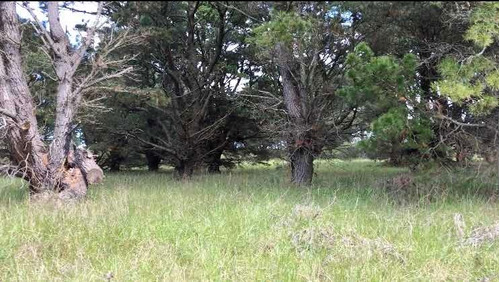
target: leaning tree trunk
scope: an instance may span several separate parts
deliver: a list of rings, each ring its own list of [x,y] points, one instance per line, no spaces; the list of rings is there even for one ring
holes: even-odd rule
[[[41,140],[37,125],[36,116],[33,114],[35,110],[23,70],[20,51],[21,34],[20,34],[14,2],[2,2],[0,5],[0,108],[2,116],[6,142],[9,148],[11,161],[21,169],[16,169],[14,173],[30,181],[30,187],[33,192],[41,191],[47,170],[48,159],[46,147]]]
[[[99,182],[103,176],[102,172],[95,162],[93,157],[90,153],[79,150],[71,150],[70,145],[72,130],[72,121],[81,97],[81,93],[73,90],[73,76],[82,58],[84,49],[80,49],[73,53],[68,53],[69,42],[59,20],[58,6],[57,2],[48,2],[48,16],[51,29],[49,34],[45,29],[44,36],[54,53],[53,64],[58,77],[57,98],[57,109],[55,126],[52,143],[48,146],[44,144],[40,136],[36,118],[36,112],[22,67],[21,44],[21,35],[14,2],[0,2],[0,114],[2,114],[6,132],[5,137],[11,153],[11,160],[16,167],[14,174],[22,177],[30,183],[30,191],[32,195],[50,192],[58,193],[61,198],[79,198],[86,194],[88,184]]]

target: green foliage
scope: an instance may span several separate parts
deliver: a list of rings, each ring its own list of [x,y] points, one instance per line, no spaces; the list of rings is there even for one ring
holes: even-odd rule
[[[196,16],[201,22],[208,23],[214,23],[218,21],[219,19],[219,15],[216,9],[212,6],[205,3],[202,3],[198,9],[196,15]]]
[[[121,165],[124,167],[131,166],[135,166],[144,164],[144,157],[139,153],[144,153],[144,146],[126,134],[127,133],[147,130],[146,123],[147,118],[151,116],[147,112],[140,110],[150,104],[154,105],[162,103],[162,97],[155,92],[148,89],[140,89],[130,87],[119,92],[113,93],[105,93],[106,97],[103,103],[107,110],[99,112],[86,113],[92,116],[92,121],[88,119],[81,124],[85,135],[86,146],[99,156],[99,165],[106,169],[110,168],[116,169]]]
[[[423,161],[422,156],[426,154],[431,141],[435,136],[431,126],[431,122],[425,117],[415,116],[411,118],[408,117],[408,109],[405,107],[394,107],[376,119],[372,124],[369,138],[365,140],[360,141],[358,145],[361,148],[368,154],[375,158],[388,158],[391,163],[396,165],[405,164],[416,164]]]
[[[491,110],[498,108],[498,59],[494,56],[492,57],[485,54],[485,50],[498,40],[498,3],[481,3],[472,13],[470,19],[471,25],[465,35],[465,39],[471,41],[478,47],[482,49],[479,53],[475,54],[463,59],[459,59],[449,56],[442,60],[438,67],[442,79],[433,84],[433,89],[448,97],[455,103],[460,105],[465,104],[470,110],[474,114],[478,116],[490,114]]]
[[[310,117],[321,116],[318,128],[330,130],[344,115],[349,110],[357,113],[347,115],[346,122],[353,116],[352,130],[345,134],[346,140],[369,128],[371,137],[359,144],[374,155],[413,149],[424,152],[439,140],[432,111],[423,107],[446,96],[452,103],[443,106],[451,118],[467,117],[462,122],[481,123],[498,108],[499,73],[498,68],[498,3],[397,2],[297,2],[293,3],[259,2],[246,3],[240,2],[132,2],[109,2],[105,10],[120,28],[145,38],[145,43],[139,48],[115,51],[137,56],[134,65],[136,75],[134,80],[125,79],[107,84],[105,88],[126,90],[117,96],[100,90],[85,96],[81,103],[96,101],[106,95],[112,98],[90,108],[79,111],[76,121],[81,122],[88,144],[100,152],[108,152],[111,145],[120,145],[125,153],[143,149],[137,142],[121,142],[122,135],[112,134],[110,130],[149,133],[141,136],[173,141],[174,146],[189,144],[181,136],[192,136],[182,133],[183,128],[195,124],[199,114],[195,106],[200,101],[208,105],[200,124],[208,128],[231,111],[230,122],[223,130],[238,142],[247,142],[243,154],[251,156],[255,148],[266,148],[269,141],[258,138],[249,142],[242,140],[265,128],[275,126],[270,138],[282,140],[277,132],[283,132],[287,122],[283,118],[280,78],[276,62],[276,47],[283,44],[286,61],[298,87],[303,87],[309,98],[303,103],[312,109]],[[49,58],[42,50],[40,37],[29,24],[23,24],[23,60],[36,106],[38,122],[44,127],[44,138],[50,139],[54,121],[55,75]],[[242,77],[240,87],[249,79],[244,95],[255,98],[237,101],[230,84]],[[325,147],[343,143],[329,131],[322,138]],[[249,100],[259,110],[266,109],[266,113],[247,110]],[[223,17],[224,38],[219,42],[219,24]],[[193,14],[192,36],[188,36],[191,20],[187,16],[191,10]],[[90,66],[84,62],[79,74],[89,71]],[[191,132],[205,132],[199,128],[187,130]],[[110,30],[102,29],[99,35],[106,35]],[[94,113],[101,105],[106,111]],[[175,152],[185,152],[185,148],[175,148]],[[203,97],[193,95],[199,90]],[[158,127],[148,129],[148,123]],[[441,79],[436,81],[436,70]],[[78,25],[83,31],[87,25]],[[271,97],[262,98],[263,92]],[[180,104],[174,108],[175,100]]]
[[[372,128],[373,133],[380,136],[381,139],[390,141],[395,138],[399,138],[399,136],[403,130],[406,126],[407,116],[406,118],[407,112],[399,108],[393,108],[381,116],[373,123]]]
[[[266,22],[254,29],[254,36],[248,39],[249,42],[255,44],[263,49],[270,49],[274,48],[276,44],[281,43],[290,46],[295,43],[305,40],[310,36],[314,24],[313,20],[299,15],[295,13],[291,12],[273,11],[271,15],[271,21]]]
[[[496,40],[498,40],[499,30],[499,2],[484,2],[474,10],[470,18],[472,25],[467,31],[465,35],[465,39],[472,41],[480,48],[485,48],[489,46]]]
[[[371,157],[389,157],[394,163],[398,162],[402,151],[415,146],[411,141],[411,135],[405,136],[412,132],[405,101],[415,97],[416,91],[411,87],[414,82],[414,74],[416,66],[416,57],[412,54],[405,55],[403,59],[399,60],[392,56],[375,56],[374,53],[366,43],[362,42],[355,47],[354,51],[348,55],[346,62],[346,70],[347,84],[339,90],[340,95],[349,103],[364,110],[366,121],[371,124],[370,137],[357,145]]]
[[[355,47],[353,52],[348,55],[346,61],[346,85],[339,90],[339,94],[346,99],[347,102],[354,105],[363,105],[367,102],[377,102],[382,108],[386,108],[402,97],[412,97],[416,94],[411,90],[410,85],[412,85],[415,70],[417,63],[416,57],[412,54],[406,54],[402,60],[397,59],[393,56],[375,56],[373,52],[367,44],[363,42]]]

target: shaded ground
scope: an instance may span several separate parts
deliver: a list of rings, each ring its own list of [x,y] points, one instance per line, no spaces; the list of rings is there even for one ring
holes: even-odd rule
[[[332,161],[319,163],[314,186],[309,189],[291,188],[286,180],[287,168],[257,166],[243,168],[216,176],[199,176],[189,182],[175,181],[169,172],[155,174],[141,171],[107,174],[104,184],[95,187],[84,202],[57,208],[27,202],[25,191],[20,189],[20,181],[3,180],[0,187],[0,281],[75,280],[79,281],[212,280],[250,281],[259,280],[354,280],[394,281],[419,280],[423,281],[498,279],[498,230],[498,199],[498,175],[491,173],[437,171],[433,174],[417,176],[411,185],[401,187],[389,181],[393,176],[404,174],[405,170],[387,167],[365,161],[345,162]]]

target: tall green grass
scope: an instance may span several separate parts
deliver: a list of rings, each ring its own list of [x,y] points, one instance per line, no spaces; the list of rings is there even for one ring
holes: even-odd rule
[[[476,181],[478,175],[443,172],[437,176],[420,176],[417,188],[434,187],[442,192],[431,198],[410,197],[403,201],[379,184],[385,179],[406,171],[366,161],[322,161],[317,164],[315,183],[311,188],[297,188],[288,184],[286,166],[248,166],[213,176],[198,176],[187,182],[176,181],[170,172],[151,173],[143,171],[108,173],[104,183],[93,188],[84,202],[62,206],[28,202],[26,189],[20,189],[21,181],[5,179],[0,183],[0,281],[184,281],[188,280],[273,281],[440,281],[449,280],[472,281],[485,278],[498,282],[498,240],[487,241],[478,246],[462,245],[452,218],[456,212],[462,214],[466,224],[465,236],[469,236],[474,228],[498,223],[498,203],[479,191],[498,189],[498,176]]]

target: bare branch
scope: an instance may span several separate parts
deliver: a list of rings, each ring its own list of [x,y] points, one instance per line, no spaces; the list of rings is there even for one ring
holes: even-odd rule
[[[133,67],[129,67],[127,68],[122,70],[118,72],[106,75],[103,76],[88,82],[85,81],[81,84],[79,86],[75,92],[77,91],[81,91],[91,87],[99,83],[110,79],[122,77],[124,75],[133,71]]]
[[[252,16],[240,9],[231,5],[227,5],[222,2],[219,2],[220,5],[226,8],[234,10],[240,13],[257,22],[260,23],[263,21]]]
[[[73,7],[68,6],[67,2],[66,4],[65,2],[61,7],[68,10],[72,12],[80,13],[92,15],[97,15],[100,13],[96,12],[90,12],[85,10],[81,10]]]
[[[60,21],[59,14],[58,2],[52,2],[47,2],[48,19],[50,26],[50,33],[53,38],[55,42],[60,43],[64,42],[65,44],[67,40],[66,34],[62,26]]]
[[[159,149],[168,153],[172,155],[177,157],[177,152],[171,149],[146,140],[140,137],[139,136],[129,132],[125,132],[127,133],[119,133],[126,136],[130,136],[143,143],[155,147],[153,148]]]
[[[42,36],[41,38],[46,48],[51,49],[55,51],[54,42],[52,38],[49,33],[38,18],[33,10],[29,5],[29,2],[23,2],[22,7],[26,9],[32,17],[36,23],[36,25],[33,24],[33,26],[37,32],[41,34]]]
[[[98,2],[97,15],[94,23],[88,32],[86,38],[84,39],[82,44],[77,51],[73,55],[74,60],[78,60],[82,58],[85,52],[90,45],[93,41],[95,32],[98,27],[103,7],[103,3],[100,1]]]
[[[457,121],[447,116],[440,114],[435,116],[440,119],[444,119],[449,121],[455,124],[460,126],[471,127],[487,127],[487,125],[485,124],[477,124],[465,123]]]

